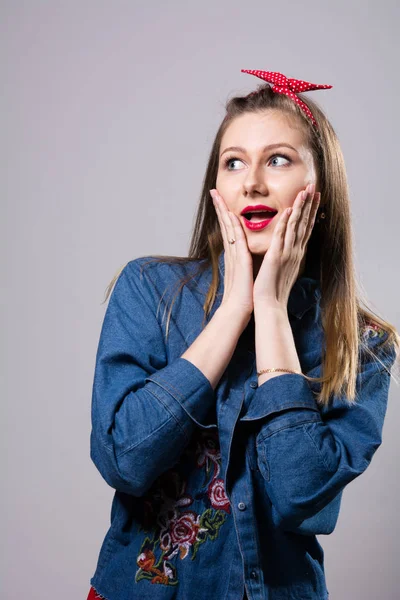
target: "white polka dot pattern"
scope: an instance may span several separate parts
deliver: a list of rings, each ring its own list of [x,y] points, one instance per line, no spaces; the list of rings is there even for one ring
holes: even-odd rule
[[[272,91],[279,93],[284,94],[293,99],[300,107],[304,111],[315,127],[318,127],[315,119],[307,105],[296,95],[296,93],[320,89],[328,89],[332,88],[332,85],[315,84],[305,81],[289,78],[282,74],[277,72],[273,72],[256,70],[249,70],[241,69],[242,72],[254,75],[272,84]],[[250,95],[258,93],[253,91]]]

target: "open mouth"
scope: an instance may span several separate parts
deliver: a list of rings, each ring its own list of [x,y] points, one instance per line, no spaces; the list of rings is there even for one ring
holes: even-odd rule
[[[244,218],[249,221],[254,222],[260,222],[268,219],[272,219],[277,213],[277,211],[255,211],[253,212],[248,212],[243,214]]]

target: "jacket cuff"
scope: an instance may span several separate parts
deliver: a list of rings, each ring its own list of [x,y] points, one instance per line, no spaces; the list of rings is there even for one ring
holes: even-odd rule
[[[273,377],[264,382],[257,389],[252,399],[247,412],[239,419],[242,421],[249,421],[268,418],[275,419],[283,412],[292,409],[290,413],[293,417],[293,422],[297,421],[299,411],[305,413],[305,411],[319,414],[319,408],[314,396],[313,392],[308,382],[302,375],[298,374],[287,373],[283,375]],[[317,415],[312,415],[313,420]],[[294,412],[293,409],[300,409]]]
[[[180,357],[173,362],[145,379],[146,389],[165,405],[176,418],[188,435],[192,432],[193,426],[192,422],[203,428],[217,427],[216,407],[215,394],[210,382],[200,369],[186,359]]]

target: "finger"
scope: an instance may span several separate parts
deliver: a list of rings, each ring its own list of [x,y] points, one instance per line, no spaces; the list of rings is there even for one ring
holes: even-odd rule
[[[222,219],[221,213],[218,202],[218,199],[216,199],[217,194],[215,189],[209,191],[212,198],[218,221],[225,251],[224,256],[224,290],[228,294],[232,283],[232,273],[233,267],[232,254],[231,247],[232,245],[228,243],[226,227]]]
[[[222,218],[221,212],[219,206],[216,190],[210,190],[210,194],[213,200],[214,208],[215,209],[218,220],[222,238],[223,240],[224,247],[226,252],[229,250],[228,246],[229,246],[227,239],[228,234],[227,233],[225,224]]]
[[[302,189],[298,194],[293,204],[292,209],[287,225],[283,251],[285,254],[285,256],[289,256],[292,251],[296,241],[297,235],[297,229],[299,221],[301,217],[305,201],[305,195],[306,191]]]
[[[217,203],[220,216],[225,228],[229,250],[236,256],[236,248],[231,248],[236,244],[231,244],[228,240],[235,240],[234,231],[231,219],[229,217],[228,210],[224,201],[220,194],[219,194],[217,190],[216,195]]]
[[[321,195],[320,192],[317,192],[314,197],[314,201],[310,210],[309,220],[305,234],[303,240],[303,247],[304,249],[308,242],[315,224],[315,220],[320,203],[320,199]]]
[[[237,246],[237,250],[242,254],[249,255],[250,253],[248,246],[247,239],[241,223],[238,217],[233,213],[229,211],[229,216],[231,220],[233,227],[234,239],[236,240],[235,245]]]
[[[290,216],[289,209],[286,209],[281,215],[275,228],[274,231],[271,242],[268,252],[268,255],[272,258],[276,257],[280,258],[282,255],[285,241],[285,237],[287,232],[287,227]]]
[[[307,231],[309,227],[311,210],[314,202],[315,191],[315,186],[307,186],[306,191],[307,191],[307,195],[302,209],[300,218],[299,218],[297,227],[296,234],[295,246],[301,251],[305,246],[305,236]]]

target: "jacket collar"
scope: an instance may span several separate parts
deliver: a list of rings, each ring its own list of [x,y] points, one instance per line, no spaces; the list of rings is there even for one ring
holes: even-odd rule
[[[294,316],[299,319],[310,309],[317,304],[321,297],[320,282],[316,271],[307,261],[302,276],[297,278],[291,290],[288,300],[288,311]],[[223,283],[225,270],[224,265],[224,258],[225,250],[223,249],[219,257],[220,287]]]

